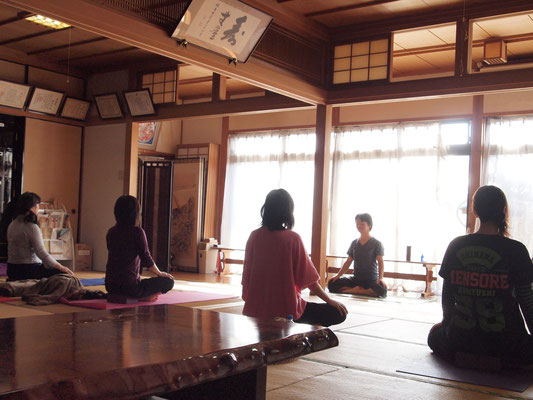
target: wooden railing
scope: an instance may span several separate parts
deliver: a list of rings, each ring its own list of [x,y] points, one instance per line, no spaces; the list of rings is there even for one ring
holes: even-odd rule
[[[423,262],[384,259],[385,266],[384,277],[388,278],[420,281],[425,282],[425,289],[421,296],[425,298],[435,295],[431,288],[431,283],[437,280],[437,278],[434,274],[434,268],[440,265],[440,263],[421,261]],[[240,252],[244,253],[245,250],[222,247],[218,247],[219,257],[220,257],[221,267],[218,273],[224,273],[227,266],[234,264],[235,265],[243,265],[245,260],[231,257],[232,252]],[[397,272],[393,272],[387,271],[387,265],[393,263],[398,263],[414,265],[419,265],[425,269],[425,273],[421,274]],[[331,266],[336,261],[343,264],[347,257],[335,256],[326,256],[326,281],[329,280],[330,273],[336,273],[340,271],[339,267]],[[353,273],[353,269],[350,268],[346,273],[349,274]]]
[[[437,278],[434,274],[434,268],[440,264],[438,263],[421,261],[423,262],[396,260],[390,260],[384,259],[385,270],[384,273],[384,277],[388,278],[420,281],[425,282],[425,289],[421,296],[425,298],[435,295],[431,288],[431,283],[437,280]],[[419,274],[396,272],[391,272],[387,271],[387,263],[398,263],[416,265],[421,265],[425,270],[425,274]],[[341,266],[348,257],[332,256],[326,256],[326,281],[329,280],[329,273],[336,273],[340,271],[340,267],[329,266],[335,261],[341,261]],[[353,269],[351,268],[345,273],[348,274],[353,273]]]

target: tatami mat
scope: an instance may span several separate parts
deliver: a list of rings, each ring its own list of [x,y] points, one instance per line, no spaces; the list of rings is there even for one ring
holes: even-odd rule
[[[419,344],[424,345],[427,343],[427,337],[433,324],[429,323],[417,322],[395,319],[392,319],[384,321],[380,321],[342,330],[343,333],[350,333],[379,338],[391,339],[399,341]]]
[[[295,361],[274,365],[268,366],[267,371],[267,391],[296,383],[300,381],[331,372],[337,370],[337,367],[300,359],[293,360]]]
[[[267,392],[266,400],[339,400],[356,399],[360,400],[381,399],[415,399],[419,400],[426,399],[444,400],[452,399],[487,400],[501,399],[501,397],[483,392],[470,391],[450,386],[440,385],[359,371],[342,369],[311,378],[302,380],[296,383],[276,389]]]

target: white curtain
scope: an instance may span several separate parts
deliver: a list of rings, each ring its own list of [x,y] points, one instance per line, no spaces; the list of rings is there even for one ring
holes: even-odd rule
[[[310,251],[311,240],[314,173],[314,161],[316,138],[314,130],[297,130],[299,131],[287,130],[257,133],[233,134],[229,136],[228,155],[221,233],[221,244],[226,247],[244,249],[246,242],[251,231],[259,227],[261,221],[260,210],[269,191],[279,188],[287,190],[291,195],[295,203],[295,225],[293,230],[301,235],[307,250]]]
[[[385,250],[385,259],[406,260],[406,246],[411,246],[411,261],[420,261],[422,254],[426,261],[440,262],[450,240],[465,233],[469,162],[470,122],[439,122],[350,127],[336,130],[333,138],[332,151],[329,240],[328,255],[345,255],[350,243],[359,235],[355,227],[354,216],[359,213],[371,213],[374,224],[371,234],[383,243]],[[424,273],[418,268],[397,264],[397,270],[408,270]]]
[[[533,224],[533,182],[529,174],[533,167],[533,116],[525,117],[489,118],[487,122],[483,176],[482,183],[498,186],[505,192],[509,204],[510,218],[510,233],[513,238],[525,244],[531,254],[533,250],[533,235],[531,231]]]

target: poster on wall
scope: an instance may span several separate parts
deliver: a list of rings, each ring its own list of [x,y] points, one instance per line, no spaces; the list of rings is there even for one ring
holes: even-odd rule
[[[201,239],[203,200],[203,191],[204,159],[190,159],[177,161],[173,163],[173,180],[171,214],[170,241],[170,264],[174,267],[181,271],[198,272],[197,256],[198,250],[198,245]]]
[[[138,144],[139,148],[151,150],[156,150],[162,123],[160,122],[148,122],[144,123],[138,123]]]

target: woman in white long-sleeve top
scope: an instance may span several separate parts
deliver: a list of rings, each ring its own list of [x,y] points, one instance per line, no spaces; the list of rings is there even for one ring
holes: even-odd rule
[[[62,273],[73,274],[71,270],[57,262],[45,249],[41,231],[39,227],[37,215],[41,199],[37,194],[30,192],[26,192],[20,196],[17,202],[15,217],[9,225],[7,233],[8,250],[7,276],[9,281],[29,279],[39,279],[51,276],[58,273]]]

